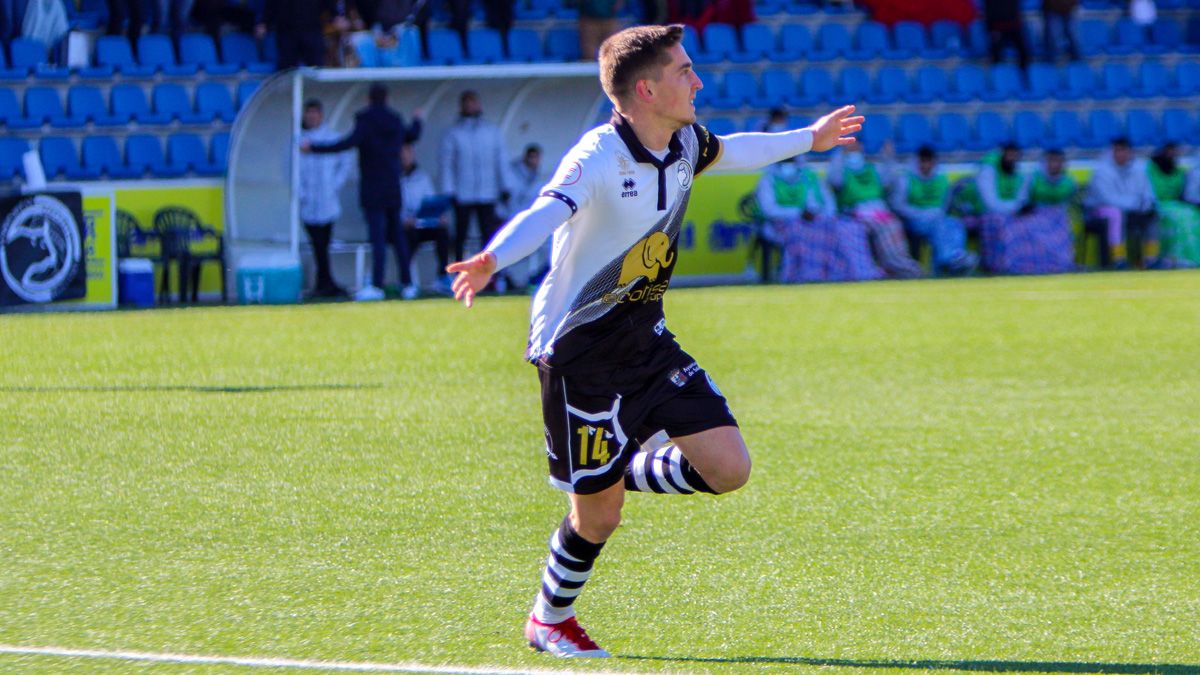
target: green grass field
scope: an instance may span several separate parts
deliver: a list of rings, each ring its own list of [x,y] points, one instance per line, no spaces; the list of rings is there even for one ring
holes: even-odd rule
[[[215,308],[0,318],[0,645],[505,668],[696,672],[859,672],[943,670],[1200,673],[1200,272],[677,290],[668,295],[668,325],[725,391],[756,459],[750,485],[722,498],[630,495],[622,527],[606,549],[577,607],[592,636],[621,659],[568,664],[526,650],[520,633],[546,556],[546,539],[567,508],[564,496],[547,485],[536,372],[522,361],[528,299],[487,297],[469,312],[445,300],[266,308]],[[0,672],[258,672],[262,669],[0,654]]]

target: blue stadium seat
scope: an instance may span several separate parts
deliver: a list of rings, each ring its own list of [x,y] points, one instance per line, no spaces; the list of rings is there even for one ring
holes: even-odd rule
[[[737,129],[735,124],[731,119],[722,117],[715,117],[707,120],[704,125],[712,134],[722,136],[736,133]]]
[[[1173,81],[1165,88],[1164,93],[1172,97],[1185,97],[1200,93],[1200,63],[1193,60],[1181,60],[1176,64]]]
[[[191,171],[203,176],[215,176],[224,172],[209,160],[206,146],[198,135],[187,133],[171,134],[167,142],[167,157],[168,165],[185,173]]]
[[[703,35],[704,51],[708,62],[733,61],[739,63],[744,63],[754,60],[741,52],[738,45],[736,30],[732,25],[721,23],[711,23],[706,26]]]
[[[1028,76],[1029,86],[1020,92],[1020,99],[1027,101],[1041,101],[1053,99],[1057,94],[1060,88],[1059,75],[1059,69],[1054,65],[1043,63],[1035,63],[1030,65]]]
[[[218,119],[224,122],[232,122],[236,115],[234,103],[227,86],[223,83],[210,81],[202,83],[196,87],[196,109],[198,116],[206,121]]]
[[[715,62],[716,59],[709,58],[701,43],[699,33],[691,25],[685,25],[681,41],[682,46],[694,64],[709,64]]]
[[[1023,149],[1043,147],[1046,142],[1047,134],[1042,118],[1038,113],[1028,110],[1023,110],[1016,113],[1013,120],[1013,141]]]
[[[1153,113],[1143,109],[1130,109],[1126,115],[1126,126],[1129,139],[1134,146],[1156,146],[1161,143],[1162,135],[1157,119]]]
[[[1098,99],[1111,99],[1123,97],[1131,93],[1133,86],[1133,76],[1128,67],[1121,63],[1108,63],[1103,66],[1101,84],[1099,88],[1093,89],[1092,97]]]
[[[498,30],[490,28],[476,28],[469,31],[467,35],[467,63],[476,64],[491,64],[504,62],[508,59],[504,55],[502,38]]]
[[[761,109],[765,109],[780,106],[792,106],[797,98],[796,86],[790,70],[781,68],[769,68],[763,71],[761,81],[761,95],[751,101],[751,106]]]
[[[9,130],[20,129],[30,129],[40,127],[42,121],[26,118],[13,90],[7,87],[0,87],[0,120]]]
[[[556,61],[577,61],[580,57],[580,45],[577,31],[569,29],[552,29],[546,35],[546,54],[549,59]]]
[[[272,64],[278,64],[278,54],[277,39],[274,32],[269,32],[264,36],[261,47],[263,61]]]
[[[930,37],[929,42],[923,54],[923,58],[934,59],[945,58],[951,54],[960,52],[963,44],[962,32],[958,23],[945,20],[934,21],[930,28]]]
[[[916,151],[920,146],[933,143],[933,136],[928,117],[922,114],[912,113],[904,113],[899,116],[896,131],[896,151],[902,153],[911,153]]]
[[[868,20],[859,24],[855,31],[852,47],[848,55],[853,59],[862,60],[868,60],[880,57],[892,50],[887,27],[878,22]]]
[[[968,25],[965,37],[966,49],[969,56],[981,58],[990,54],[990,44],[988,34],[981,20],[977,20]],[[1015,55],[1015,51],[1011,46],[1006,48],[1002,55],[1008,58],[1012,58],[1008,55]]]
[[[720,92],[718,79],[707,71],[696,69],[695,72],[701,83],[701,87],[696,93],[694,101],[695,106],[698,110],[704,108],[711,106],[713,101],[720,97]]]
[[[1162,117],[1163,139],[1180,143],[1190,143],[1195,144],[1200,143],[1200,125],[1196,122],[1192,112],[1177,108],[1172,108],[1164,111]]]
[[[1141,98],[1149,98],[1163,95],[1170,82],[1170,76],[1169,72],[1164,64],[1155,60],[1146,60],[1139,66],[1136,81],[1136,86],[1131,90],[1132,95]]]
[[[134,121],[140,124],[168,124],[171,120],[170,116],[151,111],[142,87],[133,84],[122,83],[113,86],[110,93],[110,99],[112,112],[115,117],[123,121]]]
[[[1088,116],[1088,124],[1085,132],[1080,139],[1080,144],[1089,148],[1098,148],[1106,146],[1115,138],[1124,134],[1123,126],[1113,111],[1104,109],[1091,110]]]
[[[154,87],[152,94],[153,107],[155,112],[186,124],[203,124],[212,121],[211,117],[206,117],[196,112],[188,92],[180,84],[168,82],[159,84]]]
[[[95,51],[95,60],[96,66],[102,69],[111,68],[127,77],[146,77],[151,76],[156,72],[154,68],[142,66],[136,63],[129,43],[124,36],[102,36],[97,39]]]
[[[159,34],[143,34],[138,41],[138,61],[142,66],[169,76],[188,76],[195,75],[200,68],[195,64],[179,64],[176,60],[173,46],[168,36]]]
[[[427,63],[434,65],[454,65],[464,63],[466,59],[459,34],[454,30],[442,28],[436,28],[429,31],[428,40],[429,55]]]
[[[166,178],[177,177],[186,173],[177,167],[168,165],[165,160],[161,143],[157,137],[144,134],[134,134],[127,137],[125,142],[127,164],[132,169],[144,174],[148,172],[153,176]]]
[[[817,32],[816,42],[808,57],[811,61],[827,61],[839,58],[857,58],[852,47],[850,34],[845,26],[839,23],[826,23],[821,25]]]
[[[226,172],[228,165],[228,151],[230,139],[229,133],[225,132],[220,132],[213,135],[210,141],[210,153],[211,161],[214,166],[219,167],[222,173]]]
[[[964,115],[956,113],[942,113],[938,115],[937,124],[936,149],[941,152],[953,152],[966,147],[970,137],[970,124]]]
[[[1184,50],[1185,46],[1183,26],[1173,19],[1165,17],[1159,17],[1155,24],[1151,28],[1151,43],[1161,49],[1162,53],[1171,53]]]
[[[768,60],[770,55],[776,48],[775,36],[770,27],[760,23],[750,23],[742,26],[742,49],[735,57],[734,61],[751,63]]]
[[[125,165],[122,159],[120,151],[114,138],[110,136],[103,136],[89,135],[82,140],[82,164],[85,168],[107,176],[111,179],[121,179],[138,178],[141,174]]]
[[[759,17],[765,17],[777,15],[788,10],[788,2],[785,0],[757,0],[754,4],[755,15]]]
[[[23,154],[29,150],[28,144],[24,139],[9,137],[0,137],[0,181],[9,181],[18,176],[23,176]]]
[[[859,137],[866,151],[872,154],[879,152],[886,143],[892,141],[893,131],[893,121],[888,115],[873,115],[864,125]]]
[[[1077,114],[1069,110],[1054,110],[1051,114],[1049,132],[1047,139],[1050,145],[1060,148],[1064,148],[1078,145],[1082,136],[1082,124]]]
[[[239,82],[237,88],[237,103],[238,111],[242,109],[257,90],[261,84],[261,80],[246,80]]]
[[[893,46],[889,49],[885,50],[883,54],[884,58],[897,60],[914,58],[925,54],[928,48],[925,30],[922,24],[912,21],[902,21],[895,24],[893,28]]]
[[[41,124],[49,124],[54,127],[63,128],[83,126],[84,123],[67,117],[57,90],[51,87],[39,86],[34,86],[26,89],[24,96],[25,114],[26,119],[34,120]]]
[[[834,101],[834,89],[832,77],[828,71],[819,67],[808,67],[802,72],[796,103],[797,107],[809,107]]]
[[[543,60],[543,54],[540,36],[537,32],[529,29],[515,28],[509,32],[508,38],[509,54],[512,60],[519,62],[539,62]]]
[[[86,169],[81,165],[73,143],[69,138],[47,136],[40,139],[39,153],[46,178],[50,180],[63,176],[72,180],[90,180],[99,178],[100,173],[93,169]]]
[[[811,33],[806,25],[790,23],[785,25],[780,29],[778,48],[769,55],[771,61],[789,63],[808,57],[813,48],[813,41]]]
[[[122,126],[125,122],[110,113],[105,99],[101,91],[96,87],[88,85],[75,85],[69,89],[67,97],[67,110],[70,118],[81,125],[90,122],[98,126]]]
[[[1077,45],[1082,56],[1093,56],[1099,54],[1105,50],[1110,41],[1109,28],[1108,24],[1101,20],[1095,19],[1078,21],[1076,30],[1077,38]]]
[[[238,72],[241,68],[240,63],[221,63],[218,59],[215,45],[211,36],[204,33],[189,33],[181,36],[179,47],[179,58],[182,66],[187,67],[195,66],[210,74],[217,75],[229,75]]]
[[[945,100],[951,102],[966,102],[981,98],[986,81],[985,71],[979,66],[968,63],[958,66],[955,70],[953,76],[953,88],[947,91],[944,96]]]
[[[522,21],[542,21],[548,19],[550,15],[549,9],[540,3],[534,2],[517,2],[514,6],[514,15],[517,20]]]
[[[878,70],[874,79],[874,85],[867,97],[867,102],[881,104],[888,104],[911,99],[912,93],[909,88],[908,74],[903,69],[897,66],[883,66]]]
[[[856,66],[845,66],[839,73],[837,93],[842,102],[858,104],[865,100],[872,90],[871,76],[866,69]]]
[[[235,32],[230,32],[222,35],[220,40],[222,60],[224,64],[258,74],[266,74],[274,71],[274,64],[267,62],[260,58],[258,46],[253,36],[245,33]]]
[[[1011,134],[1007,122],[1000,114],[992,111],[987,111],[977,114],[975,121],[975,133],[968,143],[967,148],[974,151],[990,151],[999,149],[1002,144],[1011,140]]]
[[[1078,62],[1067,65],[1064,85],[1059,91],[1057,98],[1061,100],[1078,100],[1092,97],[1093,93],[1097,88],[1094,75],[1087,63]]]
[[[1161,46],[1146,44],[1146,29],[1127,17],[1121,17],[1115,24],[1112,41],[1106,47],[1107,53],[1114,55],[1124,55],[1136,53],[1160,53],[1164,51]]]
[[[936,101],[940,101],[945,97],[948,90],[948,84],[946,72],[941,67],[933,66],[921,66],[915,73],[915,84],[912,91],[907,95],[907,101],[914,103],[930,103]]]
[[[1023,88],[1022,75],[1016,66],[1008,63],[1002,63],[991,66],[988,85],[981,95],[982,100],[990,102],[997,102],[1010,101],[1019,98]]]
[[[16,70],[27,68],[38,80],[66,80],[70,75],[70,68],[50,64],[47,58],[48,50],[45,44],[38,40],[26,37],[17,37],[10,42],[11,64]]]
[[[712,98],[710,105],[718,109],[729,110],[741,108],[748,103],[758,95],[758,86],[754,76],[750,72],[735,70],[727,72],[719,88],[714,86],[716,93]]]

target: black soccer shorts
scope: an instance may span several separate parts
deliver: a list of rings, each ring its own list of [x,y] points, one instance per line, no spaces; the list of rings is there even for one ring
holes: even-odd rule
[[[597,493],[623,480],[625,469],[640,444],[662,429],[673,438],[724,426],[738,425],[718,387],[692,357],[677,348],[661,351],[644,366],[619,368],[582,375],[564,375],[539,367],[551,485],[568,492],[582,494]]]

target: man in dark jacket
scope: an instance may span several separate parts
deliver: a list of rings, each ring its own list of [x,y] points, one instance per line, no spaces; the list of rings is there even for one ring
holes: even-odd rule
[[[342,29],[348,26],[342,4],[333,0],[266,0],[261,22],[255,32],[261,40],[268,28],[275,28],[277,44],[277,67],[281,70],[302,65],[318,67],[324,65],[325,45],[322,28],[322,14],[326,13]]]
[[[416,141],[420,137],[421,125],[420,115],[415,113],[412,125],[406,125],[402,117],[387,106],[387,90],[382,84],[373,84],[369,91],[369,106],[357,114],[353,131],[340,141],[329,144],[301,143],[301,151],[321,153],[332,153],[358,149],[360,202],[369,230],[373,256],[372,285],[361,290],[355,298],[364,300],[381,299],[386,260],[386,247],[390,240],[394,248],[406,299],[416,296],[416,288],[412,285],[407,242],[400,223],[401,194],[400,181],[401,174],[400,153],[402,145]]]
[[[1019,65],[1022,70],[1027,72],[1029,63],[1029,51],[1026,41],[1021,0],[983,0],[984,21],[988,34],[991,59],[993,63],[1000,63],[1005,46],[1012,45],[1017,52]]]

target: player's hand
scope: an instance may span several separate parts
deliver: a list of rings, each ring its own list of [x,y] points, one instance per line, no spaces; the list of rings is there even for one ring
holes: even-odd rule
[[[312,144],[310,140],[305,139],[300,141],[299,145],[299,149],[301,153],[311,153]]]
[[[851,135],[861,131],[865,117],[859,116],[850,116],[855,110],[855,106],[849,105],[838,109],[818,120],[809,127],[813,134],[812,150],[816,152],[823,152],[837,147],[851,144],[854,140]]]
[[[464,261],[452,263],[446,267],[446,272],[458,274],[451,286],[456,300],[461,300],[469,309],[473,304],[474,296],[486,287],[495,271],[497,265],[495,255],[488,251],[484,251]]]

